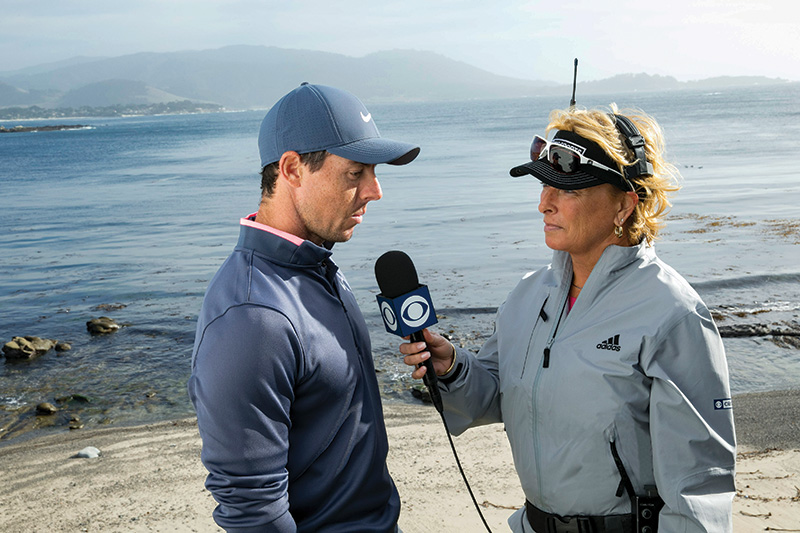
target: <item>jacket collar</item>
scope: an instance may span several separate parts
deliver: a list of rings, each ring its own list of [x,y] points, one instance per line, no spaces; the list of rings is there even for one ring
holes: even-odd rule
[[[269,227],[261,225],[248,225],[243,222],[249,219],[244,219],[240,229],[240,234],[237,247],[254,251],[256,253],[267,257],[274,262],[301,267],[319,267],[332,255],[332,251],[306,240],[300,241],[293,239],[289,239],[279,234],[269,231]]]
[[[627,247],[611,245],[606,248],[591,273],[590,278],[605,277],[623,269],[633,263],[648,258],[655,258],[655,249],[644,240],[637,245]],[[568,252],[554,251],[552,266],[557,284],[570,284],[572,277],[572,263]]]

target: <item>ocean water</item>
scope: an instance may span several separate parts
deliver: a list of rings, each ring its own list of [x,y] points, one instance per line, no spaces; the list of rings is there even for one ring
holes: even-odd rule
[[[86,427],[147,422],[192,415],[185,389],[197,314],[207,282],[236,243],[239,218],[256,210],[260,194],[256,137],[264,110],[237,113],[27,122],[87,124],[83,130],[0,134],[0,341],[29,334],[69,342],[73,350],[28,361],[0,360],[0,442],[46,431],[65,431],[70,417],[79,416]],[[551,253],[543,243],[541,216],[536,209],[541,186],[531,178],[510,179],[507,168],[524,162],[533,133],[543,133],[550,109],[567,106],[569,96],[485,101],[369,105],[383,136],[419,143],[423,152],[411,166],[378,168],[385,198],[371,205],[352,241],[335,245],[333,258],[345,272],[371,328],[374,354],[385,401],[415,402],[408,389],[412,382],[396,351],[398,339],[384,332],[375,303],[374,261],[386,250],[403,249],[415,261],[421,282],[428,284],[440,317],[439,328],[464,346],[477,348],[491,331],[494,311],[524,273],[547,265]],[[718,325],[761,324],[799,327],[800,294],[800,84],[701,92],[623,94],[578,97],[578,105],[638,107],[656,117],[664,128],[669,156],[683,174],[683,189],[678,193],[656,252],[692,283],[717,317]],[[800,351],[780,337],[725,338],[734,394],[800,387]],[[125,326],[114,335],[91,337],[85,328],[86,320],[107,315]],[[53,417],[36,417],[34,407],[47,400],[62,409]]]

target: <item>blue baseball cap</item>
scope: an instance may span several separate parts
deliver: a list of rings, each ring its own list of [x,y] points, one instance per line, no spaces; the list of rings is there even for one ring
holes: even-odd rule
[[[408,143],[382,138],[370,113],[359,99],[347,91],[328,86],[304,83],[284,96],[270,109],[261,124],[258,143],[262,167],[280,160],[284,152],[294,151],[300,154],[325,150],[335,155],[364,164],[388,163],[395,165],[404,165],[414,160],[421,148]]]

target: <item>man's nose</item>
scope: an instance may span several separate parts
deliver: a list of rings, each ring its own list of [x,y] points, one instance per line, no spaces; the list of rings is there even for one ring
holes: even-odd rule
[[[374,201],[382,198],[382,190],[374,168],[366,170],[371,174],[368,178],[368,182],[363,191],[363,198],[367,201]]]

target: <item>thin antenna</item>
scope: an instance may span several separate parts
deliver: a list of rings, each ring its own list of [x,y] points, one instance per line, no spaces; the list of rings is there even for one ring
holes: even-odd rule
[[[576,92],[577,70],[578,64],[578,60],[576,57],[574,60],[574,69],[573,88],[572,97],[570,101],[570,107],[571,109],[575,107],[576,103],[575,96]]]

